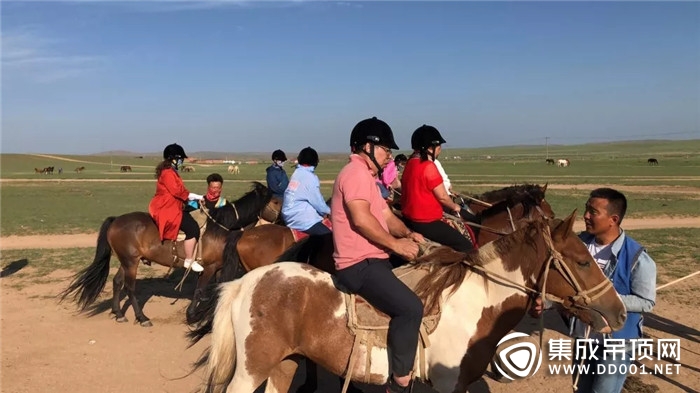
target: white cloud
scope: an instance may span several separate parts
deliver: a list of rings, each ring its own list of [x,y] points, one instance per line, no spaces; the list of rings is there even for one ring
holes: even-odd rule
[[[60,40],[47,38],[29,29],[18,32],[4,32],[0,35],[2,60],[2,70],[6,77],[23,77],[33,82],[40,83],[53,82],[59,80],[78,77],[88,72],[92,72],[104,64],[106,59],[102,56],[60,53]]]

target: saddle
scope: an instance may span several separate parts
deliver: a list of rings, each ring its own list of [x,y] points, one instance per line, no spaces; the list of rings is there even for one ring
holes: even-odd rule
[[[365,374],[361,382],[370,383],[371,357],[372,348],[387,348],[387,337],[390,317],[372,306],[360,296],[343,291],[348,315],[348,328],[355,337],[346,375],[354,368],[361,354],[364,355]],[[425,351],[430,345],[428,336],[437,328],[441,315],[441,305],[431,310],[424,309],[424,315],[421,323],[418,347],[418,360],[414,368],[414,375],[423,379],[428,380]],[[430,269],[428,265],[420,265],[409,264],[394,268],[393,273],[410,288],[414,290],[421,279],[429,273]],[[420,247],[419,258],[429,255],[439,244],[432,242],[428,242]],[[364,353],[358,350],[361,345],[365,347]],[[421,299],[424,304],[426,299]]]
[[[289,228],[292,233],[293,238],[295,243],[300,241],[310,236],[310,235],[302,231],[295,229]],[[331,219],[325,218],[320,222],[323,222],[321,223],[332,231],[332,224],[330,220]]]

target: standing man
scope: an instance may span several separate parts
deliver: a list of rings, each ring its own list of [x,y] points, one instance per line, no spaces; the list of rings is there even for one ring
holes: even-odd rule
[[[623,327],[618,331],[603,335],[599,333],[589,335],[589,339],[599,340],[596,351],[585,358],[582,364],[589,365],[591,372],[579,376],[577,393],[620,393],[627,375],[619,371],[622,364],[630,366],[633,349],[632,339],[642,338],[643,313],[650,312],[655,304],[656,292],[656,264],[643,247],[624,232],[620,226],[627,209],[627,198],[619,191],[609,188],[599,188],[592,191],[587,202],[584,217],[586,228],[579,236],[605,274],[612,282],[627,309],[627,319]],[[623,339],[625,346],[624,360],[620,354],[605,353],[604,339]],[[576,341],[585,338],[586,325],[574,317],[571,317],[570,334]],[[537,300],[531,314],[538,315],[542,310],[541,298]],[[596,374],[599,364],[604,365],[606,372],[602,374]],[[612,374],[608,372],[612,368],[607,365],[616,365],[617,372]],[[582,359],[574,357],[574,363],[579,364]],[[628,371],[626,366],[623,371]]]
[[[360,295],[373,306],[391,317],[388,332],[388,351],[390,355],[391,375],[385,389],[389,393],[412,392],[411,375],[415,360],[420,326],[423,314],[423,305],[418,296],[394,275],[387,251],[393,252],[409,260],[414,259],[418,252],[417,242],[425,241],[421,235],[411,231],[393,214],[382,197],[376,184],[377,178],[391,158],[391,149],[398,149],[391,128],[384,122],[375,117],[359,122],[352,131],[350,139],[351,152],[349,163],[341,170],[335,181],[331,203],[331,217],[335,250],[333,255],[339,282],[351,292]]]
[[[272,153],[272,157],[273,164],[266,169],[267,174],[266,177],[267,184],[273,196],[281,200],[283,200],[284,193],[289,183],[289,178],[283,167],[287,160],[286,154],[281,150],[277,149]]]

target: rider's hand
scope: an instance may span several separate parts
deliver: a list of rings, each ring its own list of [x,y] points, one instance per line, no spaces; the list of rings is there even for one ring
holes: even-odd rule
[[[417,243],[424,243],[425,241],[425,239],[423,235],[419,233],[415,232],[410,232],[406,237],[407,239],[411,239],[413,241]]]
[[[534,318],[538,318],[542,313],[544,309],[544,304],[543,306],[542,298],[538,296],[533,302],[528,314]]]
[[[405,259],[410,261],[414,260],[417,256],[419,250],[418,246],[412,239],[406,238],[401,238],[395,240],[394,246],[392,247],[392,251]]]

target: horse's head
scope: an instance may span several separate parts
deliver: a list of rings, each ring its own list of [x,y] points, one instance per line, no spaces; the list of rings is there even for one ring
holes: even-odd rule
[[[564,308],[597,331],[603,331],[608,327],[613,330],[617,330],[622,327],[626,319],[626,310],[621,299],[613,287],[611,282],[604,274],[583,243],[573,231],[573,225],[576,215],[576,210],[564,220],[552,220],[549,224],[549,230],[551,234],[551,258],[542,271],[544,282],[539,289],[547,292],[544,296],[561,303]]]

